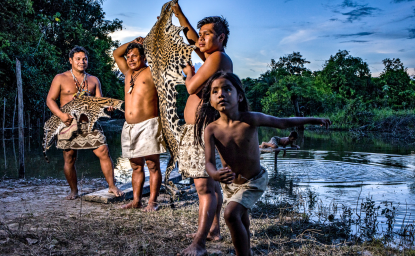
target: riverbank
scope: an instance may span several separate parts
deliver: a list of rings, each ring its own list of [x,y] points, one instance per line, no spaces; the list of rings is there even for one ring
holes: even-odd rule
[[[319,115],[322,117],[328,117],[333,123],[330,129],[339,130],[370,131],[391,133],[399,137],[412,138],[410,139],[415,140],[415,109],[395,110],[389,108],[377,109],[350,109],[345,107],[344,109],[334,113],[330,113]]]
[[[196,193],[186,185],[181,187],[183,192],[175,203],[175,209],[170,208],[168,197],[162,192],[160,198],[161,210],[154,213],[146,213],[139,210],[118,210],[119,203],[106,205],[87,202],[80,199],[71,201],[63,200],[69,189],[64,181],[48,179],[44,180],[34,179],[30,180],[4,180],[0,182],[1,223],[0,228],[0,247],[3,255],[165,255],[175,255],[192,242],[185,233],[195,232],[197,227],[198,201]],[[400,250],[385,246],[379,239],[367,244],[348,239],[348,230],[340,220],[318,223],[311,221],[292,204],[273,205],[266,202],[258,202],[251,214],[252,249],[256,255],[414,255],[415,251]],[[222,218],[221,223],[223,242],[207,242],[209,255],[234,255],[230,234]],[[80,186],[82,193],[104,188],[106,182],[102,179],[80,180]],[[305,196],[297,195],[298,201],[305,200]]]

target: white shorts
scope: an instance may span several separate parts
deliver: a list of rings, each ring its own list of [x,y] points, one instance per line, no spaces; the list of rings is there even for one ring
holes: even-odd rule
[[[121,136],[122,153],[122,157],[132,159],[130,158],[135,158],[164,153],[166,150],[165,142],[164,142],[161,129],[159,117],[155,117],[144,121],[137,124],[128,124],[126,121],[124,124]]]

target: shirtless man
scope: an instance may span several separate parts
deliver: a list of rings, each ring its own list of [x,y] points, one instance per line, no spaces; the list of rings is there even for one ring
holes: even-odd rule
[[[143,45],[143,38],[137,38],[131,42],[123,45],[116,49],[113,53],[114,58],[120,70],[125,76],[125,117],[126,121],[124,125],[121,138],[122,142],[122,156],[129,159],[133,170],[132,178],[133,194],[133,201],[123,206],[124,209],[142,207],[141,201],[143,185],[145,181],[144,165],[146,162],[150,175],[150,197],[145,211],[154,211],[158,210],[157,197],[160,189],[162,178],[160,167],[160,158],[159,154],[166,152],[165,144],[162,137],[160,121],[158,115],[158,98],[156,89],[152,78],[151,71],[146,64]]]
[[[64,172],[72,192],[65,199],[72,200],[78,197],[77,178],[75,163],[78,149],[93,149],[94,154],[99,158],[102,171],[109,186],[109,192],[121,197],[124,193],[115,186],[113,163],[111,159],[105,137],[98,124],[94,128],[92,132],[87,133],[87,117],[83,115],[80,119],[77,130],[71,138],[67,140],[60,140],[58,136],[57,148],[63,149],[64,165]],[[46,101],[47,105],[53,114],[57,116],[68,126],[72,125],[73,117],[69,114],[61,111],[56,101],[59,97],[61,107],[67,103],[74,99],[74,94],[83,92],[87,95],[98,97],[102,97],[101,85],[97,77],[87,74],[86,70],[88,66],[88,53],[83,47],[77,46],[69,52],[69,59],[72,69],[60,74],[56,75],[52,82]],[[107,110],[113,111],[112,106]]]
[[[194,237],[191,245],[182,252],[182,255],[202,255],[206,254],[205,244],[207,239],[212,240],[221,240],[219,221],[222,202],[222,197],[219,183],[213,180],[206,171],[205,166],[205,157],[204,148],[199,145],[194,143],[194,129],[196,118],[197,109],[201,100],[201,92],[207,80],[219,70],[233,72],[233,65],[229,56],[225,53],[224,48],[227,44],[229,33],[229,27],[227,22],[224,18],[216,16],[212,17],[207,17],[198,22],[199,35],[198,35],[183,13],[179,5],[177,4],[172,7],[174,12],[179,21],[181,26],[185,27],[184,33],[189,43],[198,46],[196,53],[205,61],[196,74],[194,72],[194,67],[187,65],[183,70],[187,77],[185,83],[187,90],[190,95],[187,101],[184,113],[186,123],[180,143],[179,154],[179,170],[184,176],[193,178],[199,199],[199,224],[197,232],[188,236]]]

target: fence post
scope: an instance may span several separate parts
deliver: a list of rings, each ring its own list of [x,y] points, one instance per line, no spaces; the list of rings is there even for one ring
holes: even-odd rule
[[[17,94],[18,92],[16,88],[16,93],[14,105],[13,117],[12,126],[12,137],[14,137],[14,131],[15,125],[14,127],[15,122],[15,118],[16,106],[17,96],[18,96]]]
[[[23,102],[23,91],[22,87],[21,66],[20,62],[17,58],[16,61],[16,73],[18,92],[18,123],[19,129],[18,127],[19,133],[19,167],[18,174],[20,179],[24,179],[25,175],[24,154],[24,126],[23,128],[24,123]]]
[[[5,97],[4,98],[4,104],[3,119],[3,133],[4,135],[5,127],[5,122],[6,118],[5,113],[6,105],[6,101],[7,101]]]

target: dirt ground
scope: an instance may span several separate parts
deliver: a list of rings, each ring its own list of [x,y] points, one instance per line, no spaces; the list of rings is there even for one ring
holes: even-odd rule
[[[187,238],[185,234],[195,232],[197,228],[198,204],[197,195],[188,187],[183,187],[183,192],[175,203],[175,207],[171,209],[167,194],[160,194],[161,211],[153,213],[147,213],[140,210],[120,210],[118,204],[102,204],[89,202],[79,199],[70,201],[64,199],[70,190],[65,181],[48,179],[44,180],[32,179],[34,180],[4,180],[0,182],[0,247],[1,255],[176,255],[191,243],[191,239]],[[251,220],[252,246],[255,255],[407,255],[406,251],[399,251],[379,245],[351,245],[343,241],[341,232],[337,229],[338,237],[328,239],[326,227],[305,225],[307,221],[292,211],[260,203],[252,212]],[[221,242],[207,242],[208,255],[235,255],[229,232],[222,218],[221,222],[222,234],[224,238]],[[87,193],[105,188],[106,182],[102,179],[93,179],[79,182],[80,193]],[[143,197],[146,204],[147,197]]]

